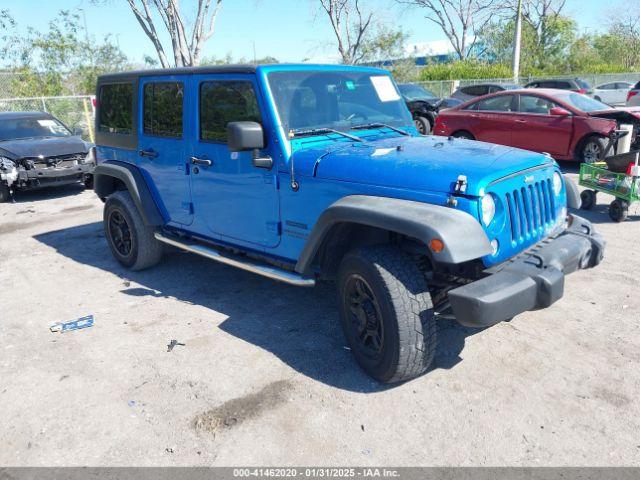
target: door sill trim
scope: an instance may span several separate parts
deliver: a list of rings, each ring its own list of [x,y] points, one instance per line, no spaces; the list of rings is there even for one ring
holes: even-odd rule
[[[305,278],[296,273],[265,264],[243,257],[219,250],[209,246],[190,240],[166,235],[160,232],[155,232],[154,236],[159,241],[218,262],[258,274],[259,275],[296,286],[313,287],[315,284],[315,280],[311,278]]]

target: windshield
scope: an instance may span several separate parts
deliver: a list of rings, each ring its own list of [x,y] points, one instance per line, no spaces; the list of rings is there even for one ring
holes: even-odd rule
[[[400,91],[405,98],[410,101],[428,99],[438,99],[438,97],[432,92],[426,89],[419,85],[411,84],[399,84],[398,87]]]
[[[39,137],[63,137],[70,136],[71,132],[61,123],[56,119],[48,117],[21,117],[23,118],[0,119],[0,141],[16,139]]]
[[[598,111],[611,110],[611,107],[599,101],[578,93],[568,93],[558,94],[556,97],[560,100],[578,109],[588,113]]]
[[[336,70],[334,71],[290,71],[272,72],[268,74],[269,83],[281,121],[283,128],[288,132],[317,129],[349,130],[355,127],[370,124],[383,124],[395,126],[412,125],[412,119],[390,76],[354,71]]]

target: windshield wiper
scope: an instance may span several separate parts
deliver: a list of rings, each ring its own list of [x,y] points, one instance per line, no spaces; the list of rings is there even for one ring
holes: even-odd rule
[[[360,130],[374,128],[384,127],[401,134],[405,136],[410,136],[409,133],[401,129],[383,123],[379,123],[375,122],[377,123],[373,123],[358,125],[351,127],[352,130]]]
[[[340,135],[350,139],[354,141],[362,142],[363,140],[356,136],[337,130],[329,128],[316,128],[314,129],[299,129],[291,131],[293,137],[305,136],[310,135],[317,135],[329,133],[332,133]]]

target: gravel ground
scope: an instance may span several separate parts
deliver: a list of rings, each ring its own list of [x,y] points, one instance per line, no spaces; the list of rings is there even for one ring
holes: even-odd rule
[[[494,465],[640,465],[640,411],[637,395],[640,388],[640,254],[640,209],[624,224],[612,224],[605,211],[611,199],[601,195],[597,208],[587,214],[609,241],[605,260],[598,269],[576,273],[568,279],[564,298],[547,310],[529,313],[482,331],[442,322],[435,368],[415,381],[389,388],[374,383],[360,371],[345,345],[338,322],[335,295],[328,286],[306,289],[290,287],[184,253],[174,253],[152,270],[136,273],[125,272],[112,258],[102,233],[102,205],[93,193],[74,187],[18,195],[15,203],[0,204],[0,439],[0,465],[109,465]],[[61,334],[50,333],[48,326],[91,314],[96,318],[92,328]],[[173,338],[181,343],[168,353],[167,345]]]

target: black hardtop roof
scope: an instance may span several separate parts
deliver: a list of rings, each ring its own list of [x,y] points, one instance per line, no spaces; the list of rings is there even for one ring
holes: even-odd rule
[[[40,111],[19,111],[15,112],[0,112],[0,119],[13,119],[34,117],[35,118],[52,117],[52,115],[46,112]]]
[[[107,81],[129,79],[133,77],[154,76],[186,75],[191,74],[224,73],[255,73],[258,65],[248,64],[239,64],[237,65],[222,65],[210,66],[188,67],[136,70],[105,74],[98,77],[98,81],[103,82]]]

